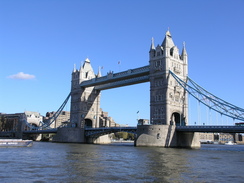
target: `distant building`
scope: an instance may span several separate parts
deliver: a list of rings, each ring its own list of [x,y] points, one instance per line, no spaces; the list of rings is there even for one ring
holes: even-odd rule
[[[34,126],[40,126],[40,122],[43,121],[43,117],[39,112],[25,111],[24,114],[26,118],[26,120],[28,123],[33,125]]]
[[[148,119],[139,119],[138,121],[138,125],[149,125],[150,123]]]
[[[206,143],[217,142],[221,144],[223,144],[230,141],[235,142],[239,144],[244,144],[244,133],[237,133],[233,134],[229,133],[200,133],[200,142],[202,143]],[[234,124],[237,126],[244,126],[244,122],[239,122]]]
[[[62,111],[60,114],[50,126],[52,128],[57,128],[63,125],[68,123],[70,120],[70,112],[68,111]],[[45,117],[43,117],[43,122],[46,123],[50,121],[54,115],[56,113],[53,111],[51,112],[47,112]]]
[[[214,134],[215,133],[199,133],[200,135],[200,142],[204,144],[213,143],[215,141]]]
[[[100,127],[118,127],[121,126],[113,121],[115,120],[111,119],[113,118],[108,116],[108,112],[101,111],[103,110],[101,109],[100,108],[101,114],[99,117]]]
[[[211,143],[215,142],[216,144],[216,142],[220,144],[223,144],[230,141],[233,142],[235,142],[239,144],[244,144],[244,133],[236,133],[232,134],[228,133],[200,133],[200,142],[203,143]]]
[[[26,111],[23,113],[16,113],[10,114],[0,113],[0,131],[21,131],[22,128],[27,129],[27,126],[21,122],[26,122],[33,126],[39,126],[40,122],[41,120],[42,122],[42,117],[39,112]]]

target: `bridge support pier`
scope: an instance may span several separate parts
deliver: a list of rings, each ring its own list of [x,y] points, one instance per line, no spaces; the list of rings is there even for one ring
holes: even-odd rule
[[[135,146],[145,146],[166,147],[178,147],[195,148],[199,148],[200,146],[199,136],[198,133],[190,132],[181,132],[179,133],[175,131],[175,126],[173,125],[138,125],[137,128],[137,137],[135,141]]]
[[[68,128],[60,128],[57,130],[57,134],[54,136],[52,141],[55,142],[75,143],[82,143],[99,144],[107,144],[111,143],[111,139],[110,139],[109,135],[105,135],[97,137],[90,137],[86,138],[84,128],[71,128],[66,127]]]
[[[60,128],[57,130],[57,134],[54,136],[52,141],[55,142],[59,142],[76,143],[85,143],[85,141],[84,128],[70,128],[66,127],[68,128]]]
[[[177,132],[177,141],[178,147],[195,148],[199,148],[201,147],[200,140],[200,136],[198,132]]]

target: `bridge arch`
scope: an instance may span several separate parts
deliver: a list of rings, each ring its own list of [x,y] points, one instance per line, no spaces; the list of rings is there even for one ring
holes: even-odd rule
[[[173,112],[171,116],[171,124],[173,125],[180,126],[181,124],[181,114],[178,112]]]
[[[86,118],[85,121],[85,127],[92,128],[92,124],[93,124],[92,120],[88,118]]]
[[[136,132],[137,128],[135,127],[107,127],[103,128],[85,128],[85,136],[87,137],[91,137],[96,138],[101,136],[110,134],[118,132],[125,132],[136,135]]]

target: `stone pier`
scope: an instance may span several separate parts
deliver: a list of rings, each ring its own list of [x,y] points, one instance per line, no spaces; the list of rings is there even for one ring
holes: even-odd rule
[[[135,141],[135,146],[144,146],[165,147],[179,147],[194,148],[198,148],[200,147],[199,134],[197,133],[192,133],[186,132],[188,133],[176,132],[175,130],[175,126],[173,125],[138,125],[137,128],[137,137]]]
[[[59,142],[76,143],[85,143],[84,130],[84,128],[59,128],[56,135],[54,136],[52,141],[55,142]]]
[[[69,127],[71,128],[66,127],[68,128],[59,128],[56,135],[54,136],[52,141],[54,142],[58,142],[75,143],[80,143],[97,144],[107,144],[111,143],[111,139],[110,139],[109,135],[105,135],[97,137],[93,137],[87,138],[85,137],[84,128],[75,128]]]

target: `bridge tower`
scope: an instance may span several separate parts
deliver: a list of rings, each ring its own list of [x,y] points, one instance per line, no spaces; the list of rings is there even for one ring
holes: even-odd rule
[[[80,83],[86,80],[92,79],[100,76],[100,72],[96,75],[91,67],[90,61],[88,58],[83,62],[85,63],[79,67],[81,68],[78,70],[75,65],[72,73],[71,90],[71,103],[70,116],[71,128],[58,128],[57,135],[53,137],[53,141],[58,142],[77,142],[82,143],[86,142],[85,136],[84,127],[98,127],[99,123],[100,99],[100,92],[95,90],[94,91],[94,87],[90,87],[84,88],[80,87]]]
[[[98,74],[95,74],[92,67],[89,59],[87,58],[84,62],[85,63],[79,67],[81,68],[78,70],[75,65],[72,72],[71,89],[71,99],[70,120],[70,124],[69,128],[59,128],[55,137],[54,135],[53,141],[60,142],[77,142],[86,143],[84,142],[91,143],[109,143],[110,139],[108,135],[100,136],[102,137],[88,138],[85,137],[85,127],[92,128],[96,128],[100,127],[109,126],[114,122],[111,118],[107,117],[106,112],[102,111],[100,107],[100,90],[95,90],[94,86],[86,87],[81,87],[80,85],[83,81],[92,80],[102,76],[99,69]]]
[[[175,45],[173,41],[172,37],[169,31],[167,31],[164,39],[161,45],[157,45],[155,49],[153,38],[151,45],[149,53],[150,77],[150,117],[152,124],[177,125],[184,125],[187,123],[188,107],[187,93],[184,90],[170,74],[169,71],[170,70],[176,74],[180,78],[185,82],[188,74],[188,58],[186,50],[184,44],[181,55],[179,52],[179,49]]]
[[[71,113],[70,120],[73,126],[80,128],[89,127],[99,127],[100,97],[100,91],[96,90],[94,90],[94,87],[90,87],[84,88],[80,87],[80,83],[86,80],[89,80],[98,77],[100,77],[100,72],[96,75],[93,70],[89,59],[87,58],[84,62],[84,64],[80,66],[80,68],[78,71],[75,66],[74,69],[72,73],[71,90]]]
[[[169,31],[167,31],[164,39],[161,45],[154,46],[154,42],[153,38],[149,52],[150,82],[150,120],[152,125],[137,125],[137,138],[135,144],[137,146],[149,146],[172,147],[199,147],[200,145],[197,134],[191,133],[176,133],[175,128],[181,125],[187,125],[188,113],[188,94],[177,82],[172,76],[169,71],[174,72],[178,77],[184,81],[187,81],[188,69],[188,57],[184,43],[181,55],[179,50],[175,44]]]

